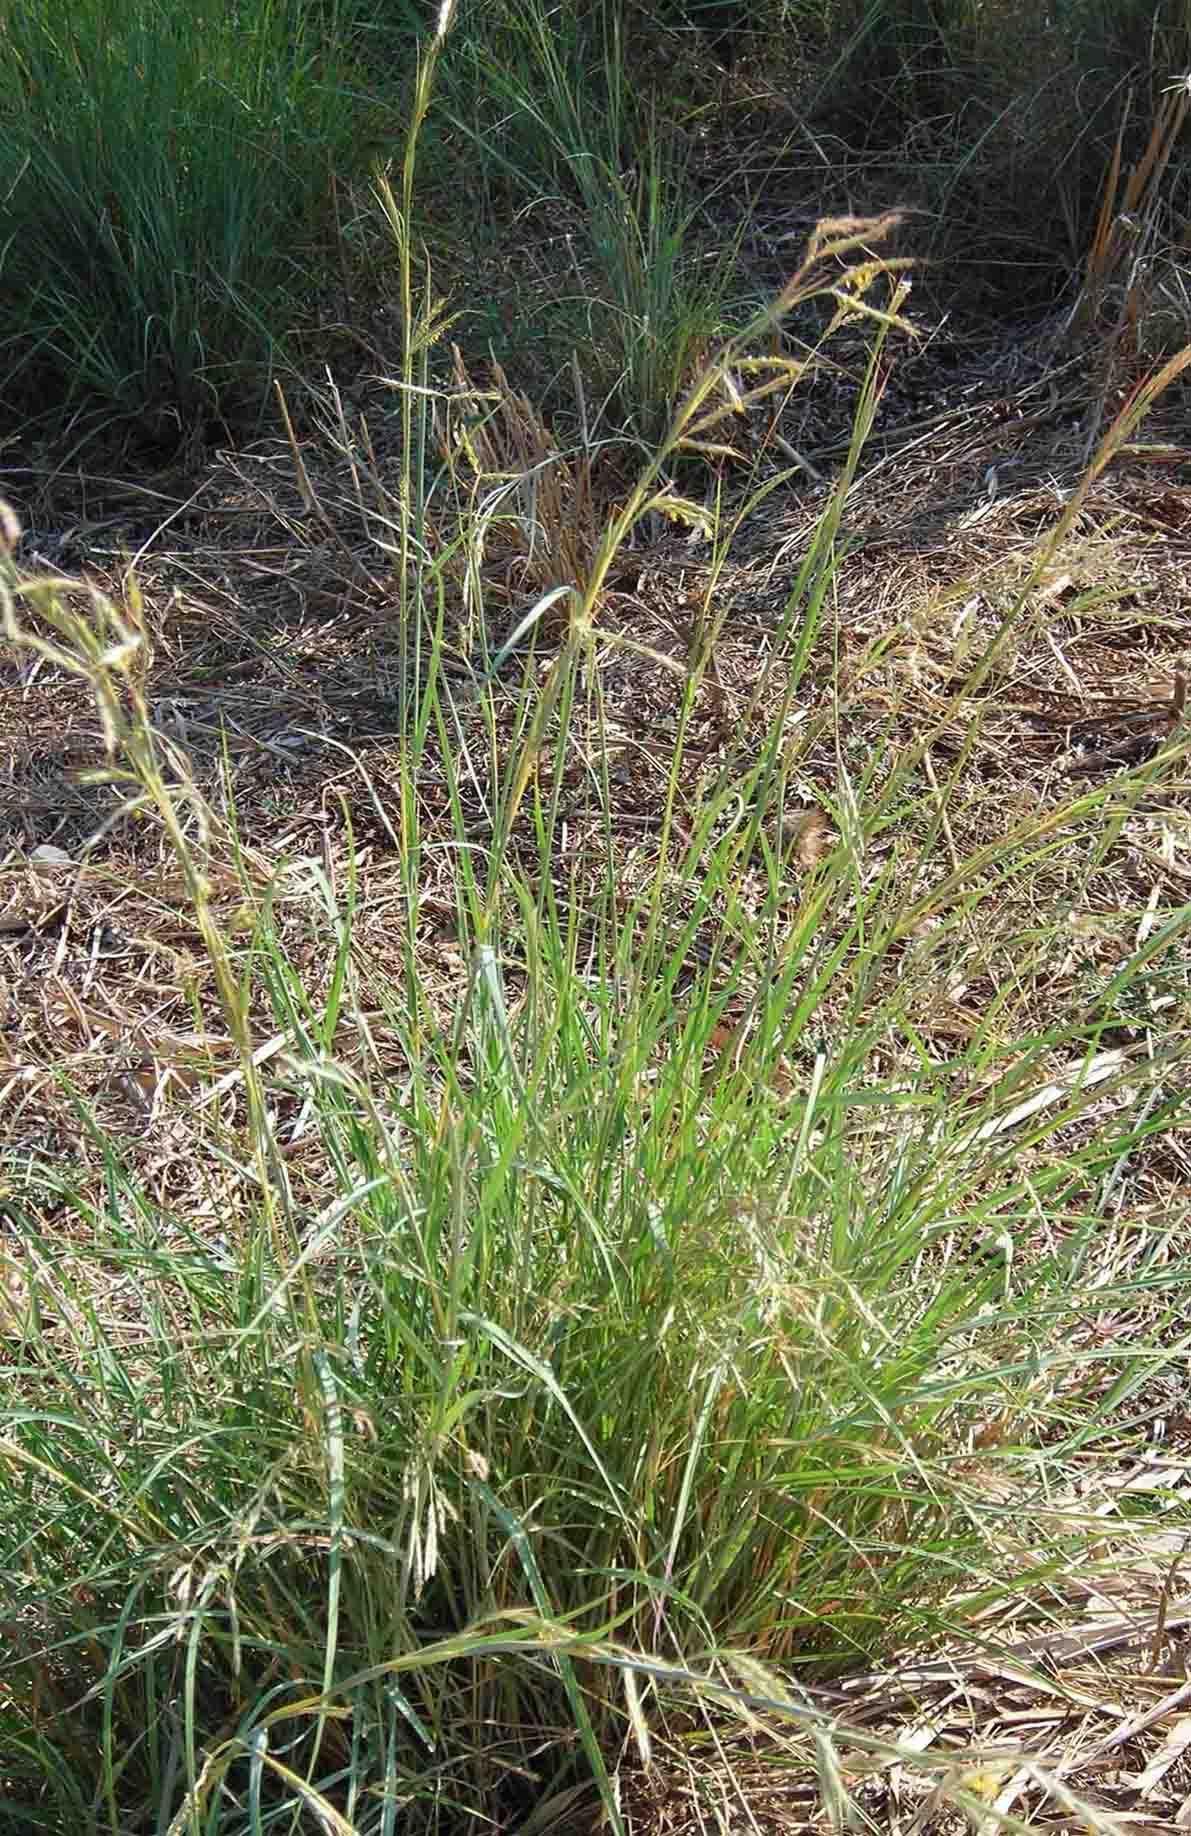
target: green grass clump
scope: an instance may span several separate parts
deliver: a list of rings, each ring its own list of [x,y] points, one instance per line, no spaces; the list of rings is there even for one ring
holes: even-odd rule
[[[144,697],[145,609],[4,572],[5,631],[18,652],[92,685],[113,779],[174,856],[209,967],[208,1021],[233,1050],[233,1070],[180,1117],[195,1183],[177,1207],[78,1099],[79,1169],[34,1156],[8,1171],[0,1569],[9,1638],[0,1709],[6,1811],[14,1828],[242,1832],[319,1823],[345,1833],[516,1824],[597,1793],[620,1828],[612,1775],[626,1746],[646,1759],[655,1730],[769,1707],[801,1759],[840,1781],[838,1749],[881,1750],[952,1779],[953,1758],[915,1757],[809,1707],[791,1680],[822,1681],[877,1654],[957,1635],[1029,1590],[1125,1557],[1101,1517],[1084,1523],[1075,1482],[1087,1450],[1118,1444],[1125,1401],[1179,1358],[1183,1281],[1158,1220],[1122,1255],[1109,1213],[1115,1184],[1178,1117],[1186,1047],[1106,1053],[1103,1036],[1160,976],[1186,990],[1185,915],[1133,942],[1098,998],[1056,1002],[1040,1023],[1033,988],[1067,932],[1043,879],[1061,851],[1068,886],[1093,884],[1111,859],[1120,790],[1098,788],[1024,816],[961,855],[922,740],[852,761],[839,735],[838,794],[814,833],[788,816],[811,726],[789,724],[808,659],[829,624],[839,518],[874,407],[875,356],[847,469],[795,577],[744,739],[710,775],[688,757],[695,710],[718,635],[713,609],[677,691],[651,872],[622,885],[599,676],[621,643],[594,616],[601,582],[635,525],[659,504],[696,516],[665,481],[717,381],[704,376],[592,555],[587,584],[543,593],[528,626],[565,609],[547,671],[527,670],[510,712],[491,666],[466,705],[446,687],[440,608],[462,557],[492,534],[474,512],[446,545],[423,541],[452,483],[417,466],[429,387],[414,313],[401,377],[410,465],[393,481],[373,467],[361,499],[403,568],[416,681],[399,706],[402,773],[385,817],[398,850],[385,957],[365,949],[354,851],[332,879],[315,860],[261,863],[151,725]],[[424,946],[430,864],[447,859],[462,978],[447,992]],[[997,991],[946,1054],[924,1043],[932,1008],[960,973]],[[588,787],[583,826],[605,841],[602,871],[567,855],[556,789],[578,758]],[[855,242],[825,238],[774,312],[819,287],[851,316],[864,290],[829,279]],[[1024,592],[956,695],[973,699],[1028,609]],[[1088,1343],[1083,1323],[1109,1307],[1133,1322],[1127,1345]],[[402,196],[389,194],[407,300],[415,299]],[[419,789],[432,781],[445,793],[446,829],[433,825]],[[212,890],[229,868],[241,894],[232,922]]]
[[[258,410],[272,370],[293,352],[291,329],[312,305],[310,274],[316,255],[328,247],[331,179],[357,167],[368,108],[355,89],[350,35],[333,8],[317,13],[299,0],[268,0],[233,8],[197,1],[180,9],[150,0],[83,0],[66,10],[46,0],[0,14],[6,97],[0,112],[0,161],[7,175],[0,203],[0,347],[8,412],[75,416],[78,432],[111,427],[168,448],[207,426]]]
[[[436,179],[465,169],[475,235],[481,240],[509,237],[511,220],[529,223],[549,212],[566,232],[554,240],[565,254],[548,278],[526,283],[514,309],[516,349],[505,352],[505,331],[487,299],[462,298],[464,321],[542,383],[569,371],[573,351],[582,350],[584,384],[606,424],[653,445],[712,343],[742,317],[733,299],[733,271],[739,232],[710,252],[701,223],[706,204],[691,176],[692,145],[675,99],[635,79],[641,26],[613,4],[547,6],[498,4],[464,20],[443,56],[438,98],[428,126],[448,137],[442,173],[430,155],[425,164],[432,199]]]
[[[568,398],[572,352],[582,350],[592,419],[654,443],[703,357],[747,317],[759,290],[736,261],[753,200],[811,136],[841,136],[855,154],[881,150],[880,197],[923,212],[924,286],[1024,307],[1051,303],[1071,282],[1091,235],[1126,88],[1143,91],[1127,125],[1125,158],[1138,158],[1154,101],[1191,56],[1181,6],[1115,11],[1081,0],[1044,14],[980,6],[926,9],[894,1],[764,7],[747,15],[748,73],[724,88],[696,7],[623,7],[608,0],[505,1],[464,12],[445,45],[437,97],[428,117],[418,228],[467,280],[456,303],[470,354],[515,366],[545,403]],[[418,49],[432,24],[410,0],[258,0],[253,6],[168,8],[161,0],[84,1],[66,14],[50,0],[0,9],[6,83],[0,118],[0,348],[3,406],[15,424],[40,417],[44,431],[68,421],[75,442],[106,428],[162,450],[259,415],[272,376],[335,336],[375,349],[375,327],[343,323],[345,295],[374,298],[376,241],[352,185],[398,152]],[[764,106],[752,146],[744,121],[753,91]],[[858,189],[841,173],[840,197]]]
[[[1186,1217],[1116,1209],[1123,1182],[1186,1125],[1189,918],[1118,874],[1121,833],[1188,744],[1172,725],[1153,760],[1027,808],[968,768],[1005,658],[1055,616],[1035,589],[1081,516],[1089,485],[1074,490],[998,617],[906,716],[894,696],[879,739],[850,733],[838,660],[843,519],[878,405],[886,333],[902,331],[903,278],[876,253],[889,221],[826,224],[778,298],[702,365],[644,337],[667,308],[681,330],[680,214],[663,154],[628,184],[615,161],[614,114],[567,113],[566,78],[539,99],[546,154],[585,202],[627,330],[618,365],[655,440],[627,440],[616,507],[590,487],[598,434],[564,452],[515,388],[446,387],[431,366],[446,313],[421,275],[415,166],[448,17],[418,63],[401,166],[376,184],[396,274],[395,437],[378,453],[331,391],[323,426],[350,482],[324,498],[295,441],[303,513],[285,526],[383,573],[398,665],[386,788],[333,732],[389,850],[359,851],[348,801],[317,859],[240,832],[229,747],[212,786],[152,720],[152,619],[129,572],[120,595],[20,573],[15,519],[0,505],[0,615],[20,678],[88,685],[117,822],[156,841],[178,916],[168,1064],[140,1112],[168,1152],[116,1131],[58,1062],[21,1065],[61,1096],[63,1151],[9,1150],[4,1163],[0,1436],[0,1819],[12,1830],[232,1835],[569,1828],[596,1806],[619,1833],[624,1776],[664,1741],[701,1761],[732,1721],[766,1724],[844,1818],[861,1756],[894,1760],[964,1806],[956,1748],[910,1752],[809,1692],[872,1659],[996,1637],[1003,1616],[1045,1627],[1107,1575],[1154,1574],[1143,1519],[1102,1517],[1088,1501],[1089,1472],[1143,1442],[1154,1393],[1185,1361]],[[873,339],[849,453],[797,555],[727,733],[701,741],[730,605],[715,589],[732,533],[726,513],[680,493],[679,465],[722,454],[723,425],[814,372],[773,352],[768,336],[805,307],[825,334],[865,324]],[[711,560],[685,653],[662,655],[604,617],[617,564],[659,518],[703,532]],[[178,142],[169,183],[215,182],[237,110],[305,157],[304,106],[326,76],[314,58],[286,100],[216,82],[226,137]],[[107,225],[102,284],[122,300],[168,186],[164,163]],[[607,679],[628,662],[667,677],[647,731],[614,720]],[[177,320],[195,412],[219,399],[205,329]],[[1092,462],[1102,471],[1187,356],[1131,396]],[[91,48],[126,105],[144,79],[93,15]],[[639,754],[654,774],[646,822],[622,823],[617,772]],[[891,624],[849,655],[854,708],[902,633]],[[88,378],[116,413],[144,413],[114,382],[128,358],[97,344]],[[104,150],[98,114],[38,169],[61,176]],[[65,39],[54,38],[55,124],[83,97]],[[249,192],[211,219],[245,248]],[[134,345],[159,351],[147,280]],[[787,481],[757,474],[739,518]],[[132,124],[109,172],[135,171]],[[104,870],[100,835],[76,871]]]
[[[451,774],[466,973],[453,1022],[419,954],[418,861],[439,844],[420,833],[412,774],[401,824],[412,899],[387,966],[360,954],[352,879],[337,892],[312,864],[280,863],[232,935],[211,915],[209,867],[230,840],[192,787],[169,787],[136,691],[137,626],[98,600],[80,617],[35,584],[7,596],[10,635],[94,680],[119,771],[178,851],[240,1058],[241,1106],[191,1111],[188,1145],[205,1219],[156,1195],[129,1151],[77,1112],[105,1167],[98,1187],[38,1159],[8,1173],[0,1570],[7,1622],[0,1739],[9,1828],[256,1830],[316,1805],[334,1829],[435,1828],[526,1816],[534,1803],[593,1780],[663,1707],[729,1711],[743,1675],[831,1676],[873,1655],[935,1638],[1085,1555],[1080,1519],[1054,1502],[1079,1451],[1116,1435],[1113,1407],[1177,1355],[1182,1279],[1158,1252],[1112,1277],[1093,1198],[1171,1124],[1178,1066],[1134,1059],[1104,1080],[1097,1034],[1150,975],[1181,960],[1186,924],[1138,948],[1114,975],[1110,1012],[1060,1015],[1043,1033],[1016,1023],[1012,985],[968,1043],[942,1062],[916,1046],[924,1003],[988,912],[1024,899],[1060,825],[1091,875],[1106,848],[1096,796],[1034,820],[947,872],[938,827],[897,768],[835,812],[840,836],[793,903],[794,843],[768,840],[786,788],[782,721],[772,723],[753,767],[701,795],[673,876],[692,904],[688,923],[667,923],[660,885],[623,912],[611,878],[570,907],[557,902],[550,802],[530,796],[531,857],[469,869],[466,759]],[[1127,1353],[1084,1347],[1083,1321],[1110,1306],[1137,1314]],[[591,743],[578,683],[564,677],[552,753]],[[1060,1055],[1074,1074],[1024,1125],[1010,1120]],[[411,775],[423,734],[452,717],[433,702],[410,709]],[[691,954],[700,915],[723,915],[712,963]],[[1018,972],[1056,946],[1034,919]],[[523,761],[491,788],[511,818]],[[262,1028],[284,1042],[265,1070],[254,1052]],[[1040,1235],[1050,1246],[1016,1263],[1013,1243]]]

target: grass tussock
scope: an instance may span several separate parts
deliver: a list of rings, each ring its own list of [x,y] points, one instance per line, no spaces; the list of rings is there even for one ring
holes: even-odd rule
[[[349,19],[281,1],[244,9],[192,6],[183,13],[138,0],[113,8],[85,0],[66,17],[53,5],[5,7],[0,23],[8,80],[0,124],[0,155],[7,176],[0,206],[0,334],[8,411],[76,416],[79,434],[108,427],[167,453],[199,432],[257,409],[271,371],[294,360],[293,321],[309,300],[308,263],[328,242],[332,180],[361,170],[361,139],[376,128],[376,105],[354,92]]]
[[[393,341],[370,398],[330,377],[298,417],[278,390],[277,436],[223,456],[210,547],[117,542],[84,573],[31,562],[21,517],[4,507],[0,583],[5,691],[27,725],[11,767],[28,833],[0,880],[20,993],[9,1018],[0,1272],[5,1398],[0,1410],[0,1816],[13,1830],[214,1832],[703,1828],[725,1797],[792,1829],[813,1813],[868,1828],[1112,1826],[1102,1759],[1121,1748],[1162,1806],[1165,1749],[1132,1747],[1163,1722],[1092,1695],[1087,1668],[1114,1651],[1151,1704],[1187,1619],[1174,1431],[1187,1349],[1187,610],[1151,491],[1123,489],[1191,354],[1138,370],[1113,314],[1140,296],[1111,260],[1107,205],[1083,268],[1088,323],[1114,364],[1060,437],[1035,401],[1071,375],[1065,357],[983,415],[964,404],[885,444],[882,419],[899,362],[920,340],[893,217],[825,219],[764,302],[684,292],[692,163],[621,165],[612,139],[639,124],[615,41],[547,36],[536,13],[499,15],[554,75],[531,86],[511,52],[467,124],[473,153],[492,139],[480,103],[539,110],[539,188],[568,172],[588,215],[592,326],[613,306],[622,326],[539,398],[499,359],[482,368],[419,240],[423,149],[446,145],[483,29],[441,14],[415,65],[403,146],[373,183]],[[829,468],[804,460],[807,402],[843,377],[849,417]],[[1168,114],[1141,166],[1110,171],[1150,199],[1182,118]],[[77,745],[55,803],[43,780],[64,729]],[[602,87],[580,90],[573,61],[597,44]]]
[[[445,776],[451,813],[443,841],[423,834],[416,800],[402,839],[409,856],[453,842],[463,866],[454,993],[422,958],[416,876],[391,961],[377,966],[356,938],[357,886],[281,861],[264,881],[148,722],[137,682],[138,625],[101,599],[69,612],[50,582],[7,596],[9,638],[93,683],[123,791],[180,867],[207,958],[205,1026],[175,1094],[150,1080],[148,1113],[182,1131],[196,1178],[177,1205],[73,1096],[83,1134],[71,1168],[30,1157],[8,1199],[10,1662],[4,1706],[14,1791],[45,1819],[121,1827],[138,1807],[175,1798],[226,1828],[250,1828],[250,1805],[311,1802],[369,1829],[357,1797],[396,1791],[420,1822],[468,1807],[515,1814],[524,1771],[561,1790],[581,1752],[595,1775],[656,1697],[730,1707],[753,1663],[815,1682],[1011,1605],[1029,1573],[1120,1571],[1132,1527],[1088,1553],[1076,1478],[1129,1390],[1158,1385],[1179,1355],[1182,1279],[1172,1219],[1113,1227],[1113,1197],[1178,1116],[1186,1043],[1105,1049],[1104,1031],[1185,963],[1185,923],[1168,922],[1117,964],[1099,1010],[1069,1006],[1040,1028],[1031,1001],[1058,939],[1035,921],[1015,981],[941,1063],[921,1047],[931,990],[953,986],[982,910],[1028,905],[1064,837],[1064,871],[1094,881],[1106,849],[1106,794],[1088,793],[959,860],[913,764],[857,785],[825,822],[772,832],[792,771],[774,718],[754,768],[683,809],[688,831],[625,910],[607,873],[562,872],[549,798],[514,759],[492,788],[507,823],[502,859],[476,839],[467,749],[426,745],[418,777]],[[558,693],[553,773],[598,735],[569,680]],[[232,1069],[213,1084],[199,1064],[224,1038]],[[218,883],[240,889],[234,927],[218,917]],[[508,714],[533,746],[536,710],[522,700]],[[412,721],[450,730],[447,698]],[[882,862],[879,837],[893,826],[906,840]],[[665,911],[680,887],[690,915]]]

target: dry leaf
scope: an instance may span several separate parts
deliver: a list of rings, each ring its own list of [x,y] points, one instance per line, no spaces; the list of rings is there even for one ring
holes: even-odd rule
[[[1062,573],[1043,582],[1038,589],[1037,599],[1039,604],[1044,604],[1063,597],[1074,584],[1072,574]]]
[[[813,805],[804,813],[799,822],[797,832],[797,854],[800,865],[809,871],[826,858],[834,847],[837,837],[834,825],[824,811],[818,805]]]
[[[1183,1716],[1176,1721],[1160,1751],[1154,1756],[1136,1782],[1136,1788],[1142,1798],[1153,1796],[1166,1774],[1183,1756],[1191,1744],[1191,1716]]]

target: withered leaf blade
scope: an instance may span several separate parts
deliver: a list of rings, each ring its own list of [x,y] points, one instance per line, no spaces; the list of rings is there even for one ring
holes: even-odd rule
[[[819,806],[813,804],[800,818],[797,827],[797,857],[801,866],[809,871],[822,862],[831,853],[837,839],[835,827],[831,820]]]

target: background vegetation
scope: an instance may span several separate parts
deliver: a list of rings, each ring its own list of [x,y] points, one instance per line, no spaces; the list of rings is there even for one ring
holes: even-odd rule
[[[451,300],[467,348],[520,367],[544,389],[581,342],[592,390],[652,439],[709,341],[756,308],[736,258],[750,194],[809,153],[802,179],[825,206],[912,207],[921,283],[938,297],[1020,314],[1067,297],[1094,229],[1110,154],[1123,121],[1126,157],[1141,155],[1159,97],[1184,67],[1188,22],[1183,4],[1121,6],[1069,0],[1042,13],[976,0],[926,6],[914,0],[779,0],[655,10],[617,0],[563,0],[551,7],[499,1],[461,9],[447,38],[421,133],[417,222],[445,281],[461,281]],[[245,424],[270,400],[269,381],[361,338],[361,302],[385,287],[384,254],[366,184],[375,162],[401,158],[418,45],[429,42],[412,0],[175,9],[147,0],[71,7],[40,3],[5,8],[6,100],[0,115],[0,154],[8,177],[0,204],[0,336],[9,420],[41,410],[48,427],[124,431],[159,452]],[[1163,194],[1173,242],[1186,216],[1181,162]]]

